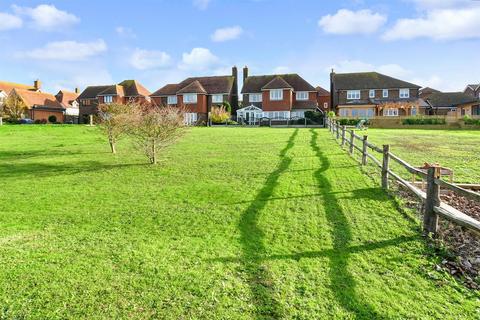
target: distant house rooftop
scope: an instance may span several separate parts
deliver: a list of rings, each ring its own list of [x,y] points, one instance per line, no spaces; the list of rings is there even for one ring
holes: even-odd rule
[[[332,73],[333,77],[334,85],[336,90],[355,90],[378,89],[388,89],[411,88],[420,89],[421,87],[415,84],[411,83],[401,80],[376,72],[363,72],[361,73]]]

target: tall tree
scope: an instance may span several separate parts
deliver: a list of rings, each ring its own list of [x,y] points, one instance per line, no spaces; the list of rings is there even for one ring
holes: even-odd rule
[[[13,120],[17,120],[21,119],[23,115],[24,115],[28,108],[27,107],[23,100],[13,91],[7,98],[5,103],[3,107],[3,113],[11,119]]]

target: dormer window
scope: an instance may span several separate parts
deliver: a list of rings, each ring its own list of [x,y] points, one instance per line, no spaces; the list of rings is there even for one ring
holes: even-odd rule
[[[113,96],[104,96],[104,103],[107,104],[111,104],[113,101]]]
[[[408,89],[400,89],[399,96],[401,98],[409,98],[410,96],[410,90]]]
[[[389,94],[389,90],[387,89],[383,89],[382,92],[382,97],[384,98],[388,98]]]
[[[298,91],[300,92],[296,92],[296,100],[308,100],[308,92],[302,91]]]
[[[178,101],[177,96],[175,95],[171,95],[173,96],[168,96],[167,99],[167,104],[172,105],[176,105]]]
[[[371,89],[373,90],[369,90],[369,98],[375,98],[375,90]]]
[[[183,102],[186,104],[193,104],[197,103],[197,94],[184,94],[183,97]]]
[[[361,96],[360,90],[348,90],[347,93],[347,99],[350,100],[359,100]]]
[[[270,90],[270,100],[275,101],[283,100],[283,90],[281,89],[273,89],[275,90]]]
[[[223,103],[223,95],[221,94],[214,94],[216,95],[212,95],[212,103]]]

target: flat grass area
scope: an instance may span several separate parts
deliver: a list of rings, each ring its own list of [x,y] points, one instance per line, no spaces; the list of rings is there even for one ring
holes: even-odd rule
[[[480,183],[480,130],[427,130],[405,129],[369,129],[367,132],[370,141],[380,147],[384,144],[390,144],[392,152],[413,165],[418,166],[422,166],[424,162],[437,163],[454,170],[454,181],[460,183]]]
[[[2,204],[0,210],[0,319],[148,319],[291,319],[478,319],[480,312],[480,294],[466,289],[448,275],[434,270],[439,258],[434,258],[420,235],[419,223],[401,211],[393,200],[361,172],[356,162],[344,153],[325,129],[306,129],[194,128],[176,145],[166,152],[159,167],[152,166],[125,141],[119,145],[118,156],[109,155],[107,143],[95,127],[75,126],[2,126],[0,130],[0,171]]]

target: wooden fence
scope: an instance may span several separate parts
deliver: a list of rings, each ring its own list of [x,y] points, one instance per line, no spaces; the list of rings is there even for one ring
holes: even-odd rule
[[[414,167],[391,152],[389,145],[384,145],[380,148],[368,142],[368,135],[361,136],[357,135],[352,127],[342,126],[336,121],[331,119],[327,119],[327,127],[337,140],[339,140],[342,147],[347,146],[349,153],[353,156],[356,150],[361,153],[361,165],[367,165],[370,159],[381,171],[381,180],[382,188],[388,191],[390,178],[409,190],[424,202],[424,222],[423,227],[426,232],[435,233],[438,231],[438,217],[440,216],[468,229],[480,236],[480,221],[473,218],[441,201],[440,194],[440,189],[443,188],[451,191],[458,195],[480,203],[480,194],[464,188],[458,185],[441,180],[441,169],[438,165],[430,167],[427,172]],[[427,180],[426,192],[417,187],[415,184],[404,179],[398,174],[393,172],[390,165],[392,160],[414,175],[414,177],[418,176],[423,180]],[[382,158],[382,162],[373,155],[375,153],[380,154]],[[361,143],[356,144],[357,141]]]

